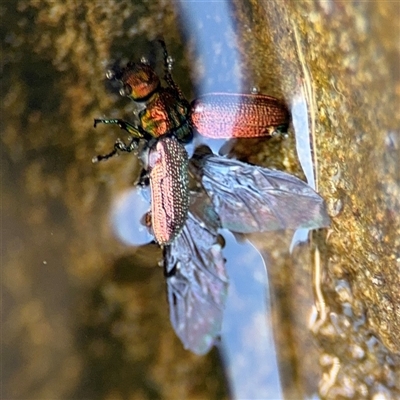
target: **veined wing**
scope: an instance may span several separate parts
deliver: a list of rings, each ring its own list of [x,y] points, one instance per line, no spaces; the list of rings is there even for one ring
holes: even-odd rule
[[[228,281],[225,271],[225,266],[221,246],[218,242],[218,218],[215,214],[214,223],[207,223],[205,221],[213,210],[209,209],[207,214],[198,211],[195,207],[191,207],[187,221],[181,233],[172,244],[164,248],[164,266],[165,270],[171,323],[176,333],[181,340],[185,348],[197,354],[206,354],[213,345],[216,338],[220,334],[223,312],[227,293]]]
[[[328,226],[330,222],[323,199],[313,189],[300,179],[284,172],[251,165],[232,159],[205,153],[201,148],[195,155],[190,167],[193,173],[200,177],[203,186],[210,198],[223,227],[235,232],[245,233],[289,229],[307,228],[314,229]]]

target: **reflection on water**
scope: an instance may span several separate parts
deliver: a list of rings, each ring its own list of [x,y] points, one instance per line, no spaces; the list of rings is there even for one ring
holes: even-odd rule
[[[149,201],[149,196],[145,196],[144,191],[146,190],[139,187],[135,187],[118,194],[112,207],[112,223],[116,237],[127,245],[134,246],[142,245],[152,241],[153,237],[145,225],[143,220],[145,215],[150,210]]]
[[[315,166],[312,158],[311,143],[311,135],[309,121],[309,115],[303,87],[299,87],[299,93],[293,95],[291,102],[291,110],[292,122],[296,143],[296,149],[298,158],[303,172],[306,178],[307,183],[314,189],[316,189],[314,170]],[[307,242],[309,235],[309,229],[298,229],[294,234],[291,245],[291,252],[295,246],[300,243]]]
[[[226,265],[228,275],[230,280],[228,294],[221,335],[221,341],[219,348],[223,355],[223,359],[226,366],[232,393],[236,399],[248,398],[282,398],[282,392],[277,363],[277,358],[273,336],[270,311],[270,300],[266,266],[259,252],[247,241],[237,242],[231,233],[224,231],[224,236],[226,243],[224,254],[227,260]]]

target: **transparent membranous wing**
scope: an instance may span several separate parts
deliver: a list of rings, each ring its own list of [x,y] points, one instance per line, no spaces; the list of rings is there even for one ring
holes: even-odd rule
[[[182,231],[172,244],[164,248],[164,262],[171,322],[184,347],[198,354],[204,354],[209,351],[220,332],[227,291],[228,282],[218,234],[218,228],[226,228],[234,232],[246,233],[272,230],[306,228],[315,229],[329,225],[329,220],[323,199],[302,180],[283,172],[254,166],[212,154],[208,147],[200,146],[196,151],[189,165],[191,174],[200,184],[196,191],[191,190],[191,202],[187,221]]]
[[[194,198],[192,193],[192,202],[187,221],[179,237],[170,245],[164,248],[164,265],[166,277],[168,299],[170,310],[170,318],[173,328],[185,347],[198,355],[208,353],[221,329],[222,318],[227,292],[228,281],[225,270],[225,266],[218,234],[219,220],[212,208],[205,206],[207,202],[203,195],[198,198]]]
[[[330,222],[323,199],[306,183],[296,177],[281,171],[268,169],[247,164],[236,160],[214,155],[210,153],[206,154],[204,148],[200,148],[194,155],[191,168],[200,178],[204,188],[211,199],[213,206],[221,221],[221,226],[234,232],[244,233],[303,228],[315,229],[328,226]]]

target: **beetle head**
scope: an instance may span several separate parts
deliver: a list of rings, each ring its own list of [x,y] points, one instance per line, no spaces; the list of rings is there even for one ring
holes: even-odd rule
[[[127,66],[120,71],[116,71],[113,77],[121,81],[122,85],[120,92],[121,96],[127,96],[136,101],[144,101],[156,91],[157,91],[160,85],[160,80],[153,68],[146,64],[141,62],[139,63],[128,63]]]

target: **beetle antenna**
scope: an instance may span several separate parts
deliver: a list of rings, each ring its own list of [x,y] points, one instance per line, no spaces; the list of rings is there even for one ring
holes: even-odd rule
[[[180,100],[183,101],[187,102],[187,101],[181,90],[174,80],[171,73],[174,60],[173,59],[169,54],[164,40],[162,39],[158,39],[159,42],[163,51],[164,63],[164,79],[170,88],[173,89]]]

